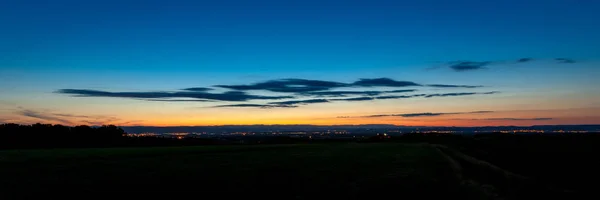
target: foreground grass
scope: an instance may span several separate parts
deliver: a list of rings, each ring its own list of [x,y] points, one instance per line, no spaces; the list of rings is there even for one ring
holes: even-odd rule
[[[328,144],[324,145],[286,145],[230,146],[171,147],[149,148],[73,149],[39,150],[22,150],[0,151],[0,189],[3,195],[22,196],[37,195],[44,191],[126,192],[144,194],[148,191],[187,191],[200,192],[204,195],[217,194],[221,196],[233,196],[276,195],[281,198],[300,198],[321,197],[329,195],[341,198],[368,198],[400,195],[422,197],[444,197],[479,198],[470,191],[466,191],[459,186],[460,182],[447,159],[435,148],[425,145],[389,144]]]

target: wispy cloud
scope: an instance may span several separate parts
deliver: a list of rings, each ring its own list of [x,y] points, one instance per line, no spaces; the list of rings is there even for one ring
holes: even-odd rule
[[[410,113],[406,114],[397,114],[392,116],[409,117],[419,117],[434,116],[449,115],[456,114],[460,114],[458,113]]]
[[[448,63],[450,68],[454,70],[455,71],[461,72],[466,71],[471,71],[476,70],[485,69],[485,67],[493,63],[494,62],[488,61],[479,62],[477,61],[454,61],[456,62],[452,62]]]
[[[212,106],[215,108],[259,108],[263,109],[276,108],[294,108],[298,106],[292,105],[274,105],[256,104],[231,104],[229,105],[224,105]]]
[[[285,92],[290,93],[305,92],[322,91],[340,87],[345,87],[349,85],[345,83],[336,82],[332,81],[310,80],[306,79],[279,79],[277,80],[273,80],[251,84],[243,85],[217,85],[214,87],[218,87],[236,90],[265,90],[275,92]]]
[[[569,64],[576,63],[576,61],[572,59],[568,58],[555,58],[555,59],[558,63],[562,63]]]
[[[356,97],[354,98],[348,98],[334,99],[329,100],[331,101],[370,101],[376,99],[372,97]]]
[[[50,114],[52,115],[60,117],[78,118],[91,118],[91,116],[83,115],[79,115],[67,114],[55,113]]]
[[[430,87],[445,88],[476,88],[485,87],[483,86],[466,85],[455,85],[439,84],[429,84],[431,85],[426,85]]]
[[[455,93],[451,93],[435,94],[431,94],[425,95],[425,98],[438,97],[442,97],[457,96],[461,96],[478,95],[483,95],[496,94],[500,92],[494,91],[490,92],[473,92]]]
[[[414,95],[397,95],[385,96],[381,96],[375,98],[377,99],[401,99],[412,98],[425,96],[425,94],[418,94]]]
[[[371,79],[363,78],[353,83],[352,86],[369,87],[400,87],[417,86],[421,86],[423,85],[414,82],[408,81],[399,81],[388,78],[377,78]]]
[[[475,119],[477,120],[481,120],[498,121],[544,121],[551,120],[554,118],[486,118],[482,119]]]
[[[371,96],[375,96],[383,94],[400,93],[404,93],[418,91],[414,89],[405,89],[407,90],[402,90],[382,91],[323,91],[315,92],[301,93],[304,95],[314,96],[325,97],[344,97],[352,95],[360,95]]]
[[[533,58],[521,58],[516,61],[518,63],[525,63],[530,62],[534,60]]]
[[[194,99],[142,99],[146,101],[163,102],[215,102],[212,100]]]
[[[431,84],[421,84],[410,81],[400,81],[388,78],[363,78],[351,83],[347,83],[332,81],[301,79],[278,79],[249,84],[239,85],[219,85],[213,86],[234,90],[221,93],[217,93],[209,92],[214,89],[206,87],[194,87],[186,88],[174,91],[139,91],[134,92],[126,91],[116,92],[99,90],[81,89],[60,89],[55,93],[72,95],[74,97],[94,97],[123,98],[148,101],[165,102],[217,102],[221,101],[238,102],[245,102],[236,104],[214,106],[217,107],[254,107],[258,108],[297,107],[297,105],[304,105],[316,103],[324,103],[336,101],[368,101],[380,99],[399,99],[420,97],[424,97],[428,98],[432,97],[459,96],[481,94],[492,94],[490,93],[478,93],[474,92],[468,93],[426,94],[404,95],[388,95],[391,94],[415,92],[418,89],[376,90],[332,90],[339,88],[361,88],[415,87],[450,88],[478,88],[483,86],[473,85]],[[281,93],[290,93],[290,95],[276,95],[250,94],[246,92],[260,90]],[[250,102],[254,100],[281,100],[283,99],[292,99],[287,101],[265,103],[259,104]],[[321,97],[321,99],[303,100],[306,96],[315,97]],[[326,99],[322,97],[346,97],[348,98]],[[386,96],[381,96],[385,94],[389,94]]]
[[[414,113],[394,114],[381,114],[362,116],[358,116],[358,118],[368,118],[387,117],[402,117],[406,118],[417,117],[427,117],[436,116],[449,115],[470,114],[478,114],[491,113],[495,111],[472,111],[470,112],[450,112],[444,113],[440,112],[434,113],[434,112]]]
[[[213,90],[212,88],[200,87],[194,87],[190,88],[186,88],[181,90],[189,91],[200,92],[204,92],[208,91]]]
[[[276,108],[280,107],[287,108],[299,107],[299,105],[304,105],[320,103],[325,103],[343,101],[351,102],[362,101],[387,100],[385,99],[402,99],[422,97],[428,98],[435,97],[449,97],[456,96],[479,95],[495,94],[499,92],[485,92],[475,93],[477,92],[469,93],[454,93],[432,94],[421,94],[409,95],[393,96],[389,96],[369,97],[371,96],[363,97],[342,98],[322,99],[296,100],[277,102],[271,102],[267,104],[237,104],[229,105],[213,106],[216,107],[244,107],[267,108]],[[482,113],[486,111],[478,111]]]
[[[501,65],[520,64],[533,62],[539,60],[533,58],[527,57],[523,57],[512,61],[508,60],[502,61],[481,61],[463,60],[447,62],[445,65],[439,66],[429,67],[425,70],[434,70],[442,68],[448,68],[456,72],[465,72],[481,70],[486,69],[491,66]],[[559,63],[564,63],[568,64],[572,63],[576,63],[576,61],[572,59],[568,58],[555,58],[553,60]]]
[[[80,125],[84,124],[89,125],[95,125],[118,124],[122,124],[122,120],[119,118],[111,116],[93,115],[77,115],[73,114],[59,113],[48,111],[33,110],[29,109],[19,108],[20,110],[16,111],[16,114],[28,117],[39,120],[40,123],[59,123],[65,125]]]
[[[46,121],[57,122],[68,125],[72,124],[72,122],[68,120],[58,117],[57,116],[53,114],[49,114],[41,112],[39,112],[31,110],[22,110],[17,113],[23,116],[29,117]]]
[[[190,92],[180,92],[182,91],[174,92],[111,92],[95,90],[77,89],[62,89],[57,91],[57,93],[68,94],[75,95],[75,97],[111,97],[124,98],[147,99],[163,99],[167,100],[170,98],[180,98],[203,99],[208,100],[231,101],[265,100],[274,100],[279,99],[294,98],[291,96],[273,96],[251,95],[244,92],[236,91],[231,91],[223,93]]]
[[[326,103],[331,101],[324,99],[311,99],[307,100],[296,100],[290,101],[276,102],[272,102],[268,104],[277,105],[298,105],[296,104],[302,105],[320,103]]]

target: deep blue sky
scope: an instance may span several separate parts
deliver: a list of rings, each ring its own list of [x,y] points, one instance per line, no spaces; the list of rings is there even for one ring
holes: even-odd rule
[[[66,88],[145,91],[164,90],[219,84],[242,84],[280,78],[304,78],[351,82],[359,78],[385,77],[418,82],[450,84],[493,85],[495,90],[508,88],[515,93],[524,88],[517,85],[532,78],[535,91],[545,91],[556,86],[541,80],[559,78],[569,67],[560,70],[550,60],[561,57],[577,60],[580,65],[564,78],[579,78],[581,82],[566,81],[564,85],[575,86],[591,82],[581,74],[598,74],[598,66],[590,63],[600,59],[600,1],[586,0],[519,0],[486,1],[475,0],[363,1],[294,0],[202,1],[149,1],[105,0],[99,1],[65,0],[41,1],[14,0],[1,2],[0,11],[0,72],[2,99],[6,104],[23,106],[20,101],[51,110],[50,105],[32,101],[31,97],[43,95],[59,99],[53,91]],[[542,61],[520,70],[500,70],[503,74],[492,72],[455,72],[445,69],[431,71],[426,68],[457,60],[480,61],[509,61],[529,57]],[[496,79],[501,75],[512,80],[503,82]],[[594,90],[591,86],[583,86],[582,91]]]

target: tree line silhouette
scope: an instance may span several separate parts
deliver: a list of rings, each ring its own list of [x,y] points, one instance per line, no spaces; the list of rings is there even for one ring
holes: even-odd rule
[[[450,145],[464,150],[471,149],[481,149],[493,147],[542,147],[546,148],[568,146],[577,147],[569,149],[576,149],[593,146],[600,143],[600,134],[547,134],[543,135],[531,134],[511,134],[489,133],[472,135],[446,134],[435,134],[431,133],[423,134],[410,133],[392,137],[380,135],[373,136],[362,139],[347,139],[335,138],[323,139],[293,138],[286,136],[234,136],[211,138],[201,138],[189,137],[181,138],[159,137],[128,137],[124,130],[114,125],[92,126],[81,125],[72,127],[68,126],[36,123],[31,125],[9,124],[0,124],[0,149],[54,148],[116,147],[143,146],[180,146],[226,144],[280,144],[303,143],[358,142],[394,142],[427,143]],[[506,148],[502,150],[493,152],[506,152]],[[593,149],[598,153],[600,150]]]
[[[37,123],[32,125],[4,124],[0,124],[0,148],[6,149],[21,148],[46,148],[69,147],[95,147],[120,146],[124,144],[126,140],[126,134],[124,130],[114,125],[106,125],[95,127],[82,125],[72,127],[60,125],[44,124]]]
[[[240,138],[236,137],[226,138],[198,138],[190,137],[182,138],[160,137],[128,137],[126,132],[119,127],[112,125],[95,126],[95,127],[83,125],[71,127],[62,125],[42,124],[23,125],[10,123],[12,124],[0,124],[0,149],[32,149],[55,148],[88,148],[111,147],[141,147],[164,146],[184,146],[203,145],[238,144],[277,144],[296,143],[303,142],[287,137],[250,137]]]

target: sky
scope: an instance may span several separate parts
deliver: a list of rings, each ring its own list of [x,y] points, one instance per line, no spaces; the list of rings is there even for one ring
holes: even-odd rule
[[[0,12],[0,123],[48,123],[72,125],[98,125],[102,124],[162,126],[252,124],[391,124],[413,126],[466,126],[576,124],[600,124],[600,20],[600,1],[588,0],[493,0],[489,1],[473,0],[366,1],[294,0],[150,1],[113,0],[65,1],[18,0],[1,2]]]

